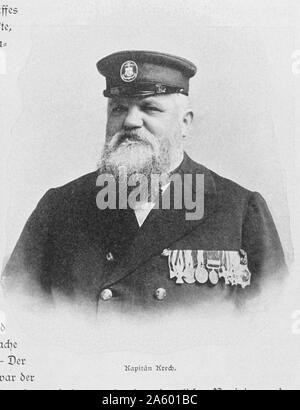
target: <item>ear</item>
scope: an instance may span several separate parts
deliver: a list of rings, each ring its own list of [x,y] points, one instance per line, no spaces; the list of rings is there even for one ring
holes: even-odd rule
[[[187,138],[189,135],[191,127],[193,122],[194,117],[194,113],[191,109],[184,114],[183,121],[183,127],[182,132],[183,138]]]

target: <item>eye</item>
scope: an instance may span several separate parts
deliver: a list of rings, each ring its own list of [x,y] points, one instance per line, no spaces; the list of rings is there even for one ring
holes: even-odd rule
[[[122,113],[127,111],[127,107],[123,105],[119,104],[117,105],[112,108],[112,112],[118,114],[118,113]]]
[[[162,112],[159,108],[153,105],[148,105],[143,107],[144,111],[149,112]]]

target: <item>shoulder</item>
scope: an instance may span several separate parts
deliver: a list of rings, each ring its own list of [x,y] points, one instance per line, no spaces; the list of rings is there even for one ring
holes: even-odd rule
[[[235,220],[238,219],[241,224],[247,223],[251,225],[255,224],[257,225],[265,222],[273,224],[273,220],[266,201],[260,193],[252,191],[229,179],[222,176],[202,165],[188,158],[186,163],[184,173],[189,172],[204,175],[205,187],[205,194],[213,194],[214,200],[215,208],[220,215],[233,216]]]
[[[60,199],[65,198],[65,199],[70,198],[79,197],[77,198],[83,197],[88,194],[96,188],[96,184],[98,173],[99,172],[95,171],[82,176],[74,180],[63,185],[58,187],[52,188],[45,194],[44,198],[55,202],[56,199]]]
[[[98,173],[99,172],[96,171],[89,173],[82,176],[62,186],[55,188],[51,190],[52,192],[63,196],[79,194],[84,195],[94,189],[95,190]]]
[[[256,193],[246,188],[234,181],[230,179],[224,177],[212,171],[210,171],[211,174],[215,182],[218,195],[224,196],[225,197],[229,197],[242,198],[246,200],[250,200]]]
[[[262,195],[258,192],[252,191],[229,179],[223,177],[213,172],[212,173],[215,181],[218,200],[219,205],[227,209],[240,209],[241,215],[244,222],[247,218],[253,222],[256,215],[265,216],[263,219],[272,219],[268,206],[265,200]]]
[[[87,200],[90,200],[96,189],[96,184],[98,173],[99,172],[95,171],[80,177],[62,186],[49,189],[39,202],[36,208],[36,212],[40,215],[47,215],[48,217],[58,212],[58,210],[75,209],[84,207]]]
[[[224,198],[231,198],[236,200],[241,199],[248,201],[253,197],[260,195],[242,186],[234,181],[224,177],[218,174],[212,170],[208,168],[203,165],[196,162],[189,158],[186,165],[185,172],[190,172],[194,174],[200,174],[204,175],[205,184],[210,187],[210,192],[214,192],[220,199]]]

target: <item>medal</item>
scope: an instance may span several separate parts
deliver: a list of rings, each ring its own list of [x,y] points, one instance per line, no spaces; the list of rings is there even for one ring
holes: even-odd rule
[[[192,251],[188,250],[187,251],[183,251],[183,256],[185,268],[183,278],[184,276],[184,281],[188,284],[194,284],[196,281],[195,276],[194,259],[193,261]]]
[[[173,264],[175,275],[176,279],[177,277],[176,283],[179,284],[184,284],[183,276],[184,276],[185,263],[184,259],[183,254],[184,251],[178,250],[179,251],[175,251],[175,258],[173,258]]]
[[[241,282],[240,284],[244,290],[247,286],[250,286],[251,282],[251,274],[247,268],[242,271]]]
[[[232,273],[230,269],[231,264],[230,261],[230,252],[224,250],[222,260],[222,265],[219,276],[220,279],[224,278],[226,286],[227,285],[230,285],[232,282]]]
[[[214,286],[218,284],[219,280],[219,276],[217,271],[213,270],[209,273],[209,279],[212,285],[214,285]]]
[[[174,267],[173,261],[175,256],[175,252],[177,251],[171,251],[169,255],[168,261],[170,276],[171,280],[172,279],[176,277],[176,273]]]
[[[246,265],[247,267],[248,263],[248,259],[247,254],[244,250],[240,250],[239,255],[240,253],[240,259],[241,257],[240,261],[241,265]]]
[[[203,251],[198,251],[197,254],[197,266],[195,272],[195,277],[198,283],[202,284],[206,284],[209,278],[209,275],[206,269],[205,270],[204,260]]]
[[[251,274],[248,268],[248,259],[246,251],[218,251],[172,250],[166,249],[162,252],[162,256],[168,257],[168,263],[170,279],[176,279],[176,284],[182,285],[184,284],[191,285],[197,282],[202,285],[206,284],[209,281],[214,287],[218,284],[220,279],[224,279],[226,286],[240,286],[244,289],[251,284]]]
[[[209,279],[212,285],[217,285],[219,281],[219,274],[221,267],[221,262],[219,252],[208,252],[207,267],[209,271]]]

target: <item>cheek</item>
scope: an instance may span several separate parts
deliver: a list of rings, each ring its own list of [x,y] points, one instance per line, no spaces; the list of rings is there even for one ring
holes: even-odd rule
[[[159,139],[166,136],[169,132],[170,128],[170,120],[163,118],[158,117],[156,118],[149,117],[144,121],[144,125],[147,130],[157,138]]]
[[[179,124],[178,116],[169,116],[163,119],[159,118],[155,119],[151,119],[145,122],[145,126],[156,138],[161,139],[168,139],[171,143],[177,140],[181,136],[182,130],[180,122]]]
[[[179,118],[178,119],[178,115],[177,115],[173,117],[170,123],[170,130],[169,137],[170,135],[170,140],[176,144],[180,143],[182,139],[183,129],[183,125]]]
[[[109,117],[107,121],[106,128],[107,135],[112,136],[118,132],[122,130],[123,122],[125,121],[121,118],[123,117],[117,116],[119,117]]]

